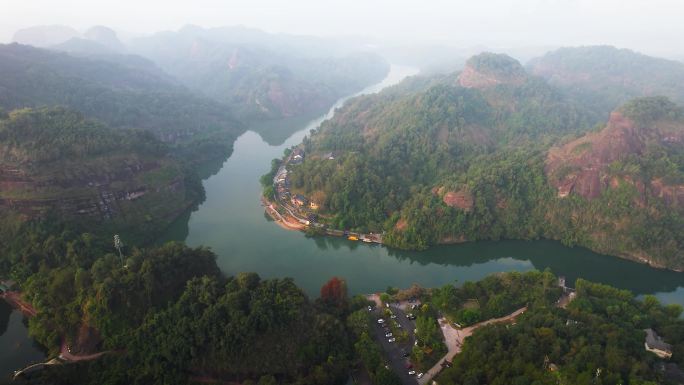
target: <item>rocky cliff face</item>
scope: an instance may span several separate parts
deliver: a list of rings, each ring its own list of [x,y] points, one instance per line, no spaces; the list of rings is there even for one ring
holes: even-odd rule
[[[658,177],[644,178],[642,172],[632,172],[628,169],[619,169],[621,164],[627,162],[637,162],[646,155],[646,152],[658,147],[681,147],[684,143],[684,124],[666,119],[648,122],[638,122],[628,116],[621,110],[612,113],[606,127],[599,132],[591,133],[564,145],[550,149],[546,161],[545,171],[552,185],[557,189],[559,197],[564,198],[571,194],[576,194],[589,199],[594,199],[600,196],[603,191],[609,188],[617,188],[621,183],[625,182],[635,186],[642,200],[647,189],[653,196],[661,198],[669,204],[684,205],[684,185],[669,183]]]

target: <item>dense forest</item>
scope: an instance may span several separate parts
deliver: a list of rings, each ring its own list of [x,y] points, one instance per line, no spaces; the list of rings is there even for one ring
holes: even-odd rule
[[[676,268],[684,267],[682,256],[684,227],[678,199],[665,199],[661,190],[626,182],[610,185],[610,173],[635,167],[644,169],[637,177],[647,185],[661,177],[675,184],[683,174],[680,142],[683,126],[674,110],[678,108],[665,99],[641,99],[626,105],[619,111],[634,123],[624,132],[633,132],[639,148],[628,147],[614,160],[631,164],[610,163],[598,194],[587,197],[576,191],[563,199],[547,175],[547,153],[552,146],[567,143],[588,132],[592,135],[605,127],[605,118],[549,85],[542,79],[526,74],[518,63],[505,56],[488,54],[470,59],[463,73],[417,81],[374,95],[355,98],[303,142],[308,158],[303,164],[292,167],[291,180],[293,192],[305,194],[321,206],[320,218],[333,228],[387,233],[383,241],[393,247],[421,249],[437,243],[487,239],[536,239],[541,237],[558,239],[569,245],[580,244],[602,252]],[[669,130],[656,130],[648,125],[656,121]],[[648,122],[631,112],[639,108],[639,116],[651,116]],[[647,141],[640,133],[656,132]],[[335,155],[333,160],[323,156],[331,152]]]
[[[346,382],[350,367],[355,361],[354,346],[359,330],[371,325],[364,298],[348,298],[344,281],[335,278],[323,288],[319,299],[312,301],[289,279],[262,280],[253,272],[225,278],[219,271],[213,253],[205,248],[191,248],[175,242],[152,248],[124,247],[121,258],[109,242],[94,234],[75,232],[67,226],[46,228],[43,223],[25,223],[0,259],[0,275],[18,280],[26,298],[38,311],[38,315],[29,319],[29,333],[54,356],[58,353],[62,342],[67,343],[74,355],[98,351],[109,352],[98,360],[55,367],[22,379],[32,383],[106,384],[157,383],[182,384],[209,378],[264,384],[286,383],[297,384],[341,384]]]
[[[100,350],[108,352],[97,360],[54,366],[21,379],[17,383],[48,384],[138,384],[157,383],[180,384],[218,380],[257,384],[344,384],[353,367],[367,371],[376,385],[397,385],[398,377],[385,367],[385,354],[372,338],[377,329],[363,297],[348,298],[344,279],[333,278],[321,288],[320,298],[311,300],[289,278],[264,280],[252,272],[225,278],[217,269],[214,253],[204,248],[190,248],[177,243],[142,249],[126,247],[121,259],[108,242],[91,234],[26,226],[12,250],[26,259],[2,263],[20,283],[29,301],[39,310],[38,316],[29,319],[29,332],[55,355],[64,340],[76,355]],[[424,302],[416,311],[420,345],[413,348],[411,358],[416,364],[427,358],[423,346],[442,340],[434,318],[439,312],[451,322],[460,322],[465,326],[507,314],[525,305],[528,310],[513,324],[491,325],[480,328],[465,341],[463,350],[437,379],[438,383],[540,383],[590,383],[600,368],[601,383],[669,384],[655,356],[643,350],[644,328],[654,328],[673,348],[672,362],[683,365],[684,322],[679,319],[680,305],[661,306],[653,296],[637,300],[631,293],[580,280],[576,284],[576,297],[565,308],[557,306],[561,291],[552,273],[536,272],[495,274],[480,281],[429,289],[414,287],[405,290],[389,289],[382,297],[393,301],[414,297]],[[47,242],[28,242],[46,232],[53,234]],[[429,366],[445,353],[438,351]]]
[[[236,121],[224,105],[194,94],[150,63],[143,60],[102,58],[87,58],[16,44],[0,45],[0,107],[9,110],[18,108],[63,106],[80,112],[90,118],[97,119],[114,128],[132,128],[148,130],[164,141],[171,144],[182,144],[182,151],[193,154],[191,158],[224,157],[229,153],[233,141],[244,129],[242,124]]]
[[[648,296],[642,300],[636,300],[630,292],[619,290],[603,285],[580,280],[576,282],[576,297],[565,309],[545,301],[532,301],[526,312],[513,324],[494,324],[478,329],[467,341],[462,352],[453,362],[453,367],[446,369],[436,380],[441,384],[592,384],[659,384],[678,383],[668,376],[655,355],[644,350],[645,328],[652,328],[674,346],[672,360],[681,366],[682,332],[681,305],[661,306],[654,297]],[[501,289],[491,292],[497,295],[511,295]],[[440,298],[444,296],[443,290],[459,292],[447,287],[440,290]],[[490,286],[485,282],[492,277],[473,285]]]

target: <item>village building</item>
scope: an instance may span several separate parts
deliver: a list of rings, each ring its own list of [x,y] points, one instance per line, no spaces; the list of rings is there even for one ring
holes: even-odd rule
[[[299,206],[303,206],[307,204],[308,200],[306,197],[300,194],[296,194],[292,199],[292,203]]]
[[[301,163],[304,159],[305,154],[303,150],[299,148],[298,148],[294,150],[292,154],[291,163],[296,164]]]
[[[672,348],[670,344],[664,342],[661,337],[657,335],[657,334],[654,330],[649,328],[644,330],[646,333],[646,337],[644,345],[646,350],[655,354],[660,358],[669,359],[672,355]]]

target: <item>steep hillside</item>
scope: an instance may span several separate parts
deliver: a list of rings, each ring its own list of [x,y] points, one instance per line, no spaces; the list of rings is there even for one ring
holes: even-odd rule
[[[559,239],[569,245],[580,244],[607,253],[676,268],[684,267],[682,248],[684,230],[679,198],[682,173],[681,132],[676,121],[679,112],[671,103],[661,99],[636,100],[615,113],[605,132],[588,134],[588,138],[601,137],[595,145],[583,144],[588,139],[575,139],[597,124],[595,111],[584,109],[537,77],[526,74],[519,64],[504,56],[487,54],[471,59],[462,73],[399,86],[380,94],[353,99],[303,142],[307,160],[291,167],[290,180],[292,193],[302,193],[317,204],[320,221],[334,228],[385,233],[384,243],[401,248],[424,248],[437,243],[500,238],[534,239],[541,237]],[[550,149],[554,144],[570,142],[568,147]],[[623,115],[631,121],[656,123],[625,123]],[[565,199],[569,190],[577,193]],[[624,175],[617,180],[610,175]],[[641,186],[648,186],[648,195]]]
[[[121,230],[133,228],[150,238],[184,210],[202,198],[202,188],[177,161],[170,157],[166,146],[145,131],[124,129],[114,130],[94,121],[87,120],[79,113],[60,108],[52,109],[26,109],[13,111],[0,120],[0,211],[5,222],[14,218],[33,219],[51,216],[68,221],[78,221],[78,225],[85,228],[91,224],[102,225]]]
[[[678,103],[684,103],[684,63],[647,56],[627,49],[619,49],[609,46],[586,46],[588,47],[562,48],[531,61],[528,66],[531,73],[545,78],[552,84],[561,87],[574,96],[606,114],[632,98],[648,96],[666,96]]]
[[[240,124],[233,119],[225,106],[205,98],[196,96],[158,70],[145,70],[149,64],[139,60],[122,59],[119,63],[76,57],[65,54],[16,44],[0,45],[0,107],[9,110],[17,108],[61,105],[81,112],[89,117],[99,119],[114,128],[138,128],[148,130],[164,141],[171,143],[197,143],[211,138],[222,139],[223,146],[227,147],[242,129]]]
[[[338,57],[318,51],[314,42],[291,41],[285,37],[237,28],[204,29],[197,27],[187,27],[175,32],[165,32],[131,42],[130,51],[151,59],[169,73],[191,88],[231,107],[242,118],[246,120],[295,116],[317,112],[329,107],[336,100],[382,79],[388,71],[389,65],[378,56],[367,54],[355,54]]]
[[[588,199],[598,198],[607,188],[613,188],[625,182],[635,185],[641,194],[645,194],[647,189],[654,195],[665,199],[667,203],[684,207],[684,188],[681,165],[684,154],[684,111],[665,98],[636,99],[612,113],[608,124],[601,131],[589,134],[560,147],[551,148],[548,155],[546,171],[552,184],[558,189],[559,196],[564,197],[573,192]],[[641,197],[644,204],[645,195]]]

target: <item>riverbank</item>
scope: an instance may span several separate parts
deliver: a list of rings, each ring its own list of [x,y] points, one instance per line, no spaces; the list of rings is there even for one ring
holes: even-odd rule
[[[4,300],[14,308],[18,310],[27,317],[33,317],[37,315],[37,310],[29,303],[22,298],[22,294],[17,291],[8,291],[0,294],[0,299]]]
[[[288,230],[305,231],[310,230],[315,234],[338,237],[344,237],[351,241],[360,241],[366,243],[382,244],[382,234],[367,234],[342,230],[330,229],[319,223],[312,222],[301,217],[297,217],[294,213],[291,208],[284,207],[284,213],[279,212],[278,208],[283,207],[276,202],[270,201],[262,196],[261,201],[267,214],[282,228]]]

